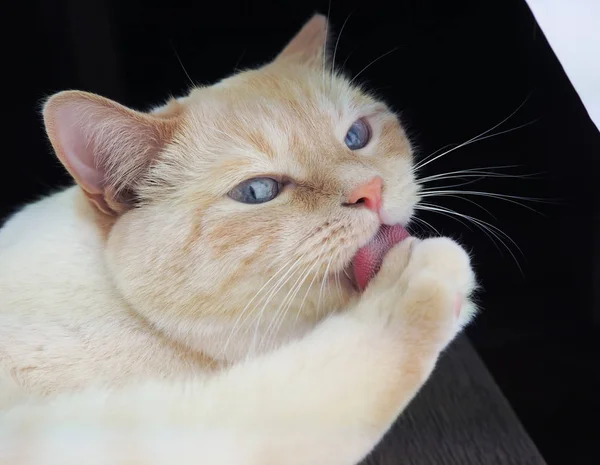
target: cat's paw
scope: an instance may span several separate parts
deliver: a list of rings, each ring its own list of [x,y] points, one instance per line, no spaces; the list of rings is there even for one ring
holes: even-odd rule
[[[410,261],[403,274],[403,278],[409,282],[423,273],[430,274],[457,293],[454,308],[457,318],[457,324],[460,328],[469,322],[474,317],[475,307],[470,299],[476,286],[475,276],[468,253],[456,242],[448,238],[441,237],[428,239],[419,242],[414,248]]]
[[[475,278],[467,252],[455,242],[446,238],[434,238],[425,240],[411,239],[407,240],[392,249],[385,258],[380,271],[370,284],[363,297],[365,310],[384,318],[391,327],[397,326],[404,336],[420,344],[430,342],[435,346],[444,347],[474,315],[475,308],[470,299],[475,286]]]

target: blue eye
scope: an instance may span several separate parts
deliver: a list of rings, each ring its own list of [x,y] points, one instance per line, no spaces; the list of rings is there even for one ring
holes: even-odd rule
[[[369,126],[364,119],[360,119],[354,122],[346,134],[344,142],[350,150],[357,150],[363,148],[367,145],[370,140],[371,136],[371,131]]]
[[[258,204],[271,201],[279,195],[282,185],[281,183],[271,178],[263,177],[259,177],[244,181],[229,192],[229,197],[239,202],[249,204]]]

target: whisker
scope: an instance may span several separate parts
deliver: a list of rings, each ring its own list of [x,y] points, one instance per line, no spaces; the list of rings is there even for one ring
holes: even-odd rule
[[[268,340],[271,332],[271,328],[273,328],[273,335],[275,339],[277,334],[275,325],[281,317],[282,322],[288,309],[288,305],[292,304],[296,288],[302,285],[304,279],[307,272],[311,265],[309,264],[303,268],[298,277],[289,290],[273,315],[269,324],[265,330],[257,347],[263,348],[263,343]]]
[[[181,67],[192,86],[192,88],[196,87],[197,85],[191,78],[189,74],[184,66],[182,61],[177,51],[176,50],[172,40],[168,40],[174,53]]]
[[[423,183],[417,181],[421,188],[419,192],[421,193],[427,191],[427,189],[445,189],[450,188],[461,187],[474,184],[481,180],[486,178],[486,176],[471,176],[476,179],[465,180],[465,181],[452,184],[448,184],[435,186],[431,186],[424,189],[421,186]],[[455,179],[460,179],[467,178],[470,176],[456,176]],[[437,180],[438,182],[446,180],[445,178],[443,179]],[[451,177],[446,179],[452,179]]]
[[[423,192],[434,189],[440,189],[444,190],[450,188],[460,187],[474,184],[484,179],[491,178],[522,178],[519,176],[514,176],[492,175],[485,173],[480,174],[470,174],[440,177],[436,179],[432,179],[418,180],[417,183],[419,186],[421,192]],[[441,182],[453,179],[467,179],[470,178],[475,178],[452,184],[448,184],[423,187],[421,187],[429,182]],[[548,202],[546,200],[540,199],[540,201]]]
[[[297,314],[296,319],[294,324],[296,324],[303,307],[310,290],[318,275],[318,270],[314,274],[313,278],[310,283],[301,303]],[[320,254],[316,262],[316,263],[320,263],[321,257],[324,254]],[[317,307],[317,313],[318,311],[318,305]]]
[[[536,123],[542,118],[540,117],[539,117],[532,120],[512,128],[507,129],[493,134],[489,134],[482,137],[478,138],[476,142],[479,142],[484,140],[502,135],[516,131],[523,128],[527,127]]]
[[[472,229],[470,225],[459,217],[454,216],[447,213],[443,211],[436,211],[436,213],[438,213],[442,215],[450,218],[458,222],[469,230],[471,231]],[[414,208],[417,210],[428,211],[432,211],[424,207],[429,205],[430,204],[420,203]],[[421,221],[423,221],[422,218]]]
[[[491,198],[514,204],[543,216],[545,215],[532,207],[518,200],[541,203],[552,203],[549,201],[544,199],[532,198],[508,195],[494,193],[474,191],[446,190],[440,190],[438,191],[424,191],[419,195],[423,198],[432,197],[451,197],[458,198],[465,201],[469,201],[462,196],[475,196]]]
[[[453,148],[446,151],[426,161],[417,164],[414,169],[415,171],[419,170],[430,163],[435,161],[459,149],[482,141],[518,130],[533,124],[539,120],[539,118],[534,120],[512,128],[495,133],[491,134],[486,134],[489,130],[465,142],[458,145]]]
[[[255,342],[257,335],[261,319],[265,309],[274,297],[281,289],[284,286],[295,276],[297,269],[286,279],[286,275],[292,270],[288,270],[280,280],[274,285],[272,289],[266,297],[266,300],[261,309],[257,317],[255,317],[256,322],[255,327],[255,331],[253,339]],[[292,266],[292,268],[296,266],[299,261],[303,259],[307,255],[304,252]],[[298,245],[307,239],[311,234],[307,234],[305,237],[298,242]],[[289,295],[289,291],[284,300],[280,305],[281,307]],[[257,305],[253,308],[256,309]]]
[[[499,228],[485,221],[475,217],[457,212],[448,208],[429,204],[421,204],[418,208],[428,211],[442,213],[442,212],[462,218],[469,221],[474,225],[479,227],[486,235],[490,234],[503,245],[512,257],[522,275],[523,273],[522,269],[516,257],[508,245],[502,238],[503,237],[507,240],[523,255],[522,251],[516,242],[506,233]],[[496,243],[492,240],[494,244]]]
[[[345,69],[347,63],[350,57],[354,51],[354,50],[350,52],[349,52],[344,61],[340,67],[341,70]]]
[[[365,71],[376,62],[390,54],[396,51],[401,47],[397,46],[373,60],[369,63],[356,74],[349,82],[350,85]]]
[[[252,346],[253,351],[259,348],[256,344],[261,321],[265,311],[269,304],[275,296],[295,275],[297,270],[296,270],[291,274],[289,274],[291,270],[288,270],[268,295],[261,308],[254,320],[254,334],[252,340]],[[301,259],[305,258],[303,254],[300,258]]]
[[[521,249],[519,247],[509,235],[496,226],[478,218],[465,214],[457,212],[449,208],[441,206],[425,203],[420,204],[424,209],[428,209],[430,211],[443,211],[450,214],[456,215],[460,217],[470,221],[474,223],[480,223],[488,227],[497,232],[503,236],[508,240],[522,253]]]
[[[419,179],[420,184],[421,183],[432,181],[466,177],[485,176],[503,178],[529,178],[542,173],[537,173],[529,175],[524,175],[505,173],[500,173],[488,170],[494,170],[516,168],[520,165],[505,165],[503,166],[496,166],[476,168],[466,169],[442,173],[438,173],[434,175],[427,176]]]
[[[276,335],[284,320],[285,316],[288,312],[302,286],[310,274],[310,273],[319,262],[326,245],[323,245],[319,254],[313,261],[314,262],[308,264],[293,285],[281,303],[273,319],[265,331],[265,335],[263,338],[267,336],[272,326],[274,329],[273,334]],[[272,325],[279,323],[276,327]],[[281,312],[279,311],[285,309]],[[261,345],[262,347],[262,340]]]
[[[317,315],[318,317],[320,311],[321,305],[322,296],[324,289],[324,287],[326,282],[329,278],[329,270],[331,265],[334,258],[333,254],[330,258],[326,267],[324,277],[323,277],[320,289],[317,307]]]
[[[423,158],[420,162],[421,163],[425,162],[426,161],[441,152],[451,147],[455,146],[455,144],[451,143],[449,143],[435,150],[435,151],[428,155]],[[413,173],[414,171],[415,173],[418,168],[419,164],[417,163],[413,168]]]
[[[231,332],[221,352],[221,356],[225,353],[232,339],[238,331],[240,326],[244,324],[248,318],[249,314],[246,313],[250,306],[261,293],[272,281],[279,277],[280,273],[289,266],[291,262],[295,260],[293,256],[292,258],[284,263],[263,285],[248,302],[244,308],[239,314],[233,325]],[[293,269],[298,264],[302,257],[300,257],[289,267]],[[243,321],[239,321],[243,319]]]
[[[348,272],[346,268],[345,269],[344,267],[343,272],[347,279],[348,278],[349,280],[353,280],[352,279]]]
[[[326,66],[327,54],[327,49],[329,30],[329,25],[331,9],[332,0],[329,0],[328,5],[328,9],[326,18],[327,20],[326,25],[325,36],[325,40],[323,46],[322,55],[323,83],[323,87],[325,87]]]
[[[415,213],[411,219],[411,221],[406,227],[407,232],[412,236],[419,237],[425,233],[429,233],[429,228],[424,225],[425,224],[420,223],[421,219],[417,217]]]
[[[441,236],[440,232],[432,225],[430,223],[423,219],[416,216],[415,215],[412,219],[415,221],[416,221],[423,224],[427,227],[431,229],[433,231],[439,236]]]
[[[334,48],[332,59],[331,71],[332,79],[335,71],[335,62],[338,45],[344,29],[348,21],[354,12],[355,10],[354,8],[348,15],[343,23],[337,38]]]
[[[234,323],[231,331],[226,343],[221,351],[220,356],[224,354],[228,346],[234,335],[238,333],[240,328],[247,320],[252,313],[263,300],[266,296],[261,296],[261,299],[254,306],[250,312],[246,313],[253,301],[260,295],[262,291],[266,289],[272,281],[279,277],[280,273],[282,272],[295,260],[288,270],[288,272],[294,269],[298,264],[302,260],[303,256],[297,257],[293,256],[285,262],[262,286],[249,301],[239,315]],[[310,236],[310,234],[306,234],[295,244],[295,248],[301,246]],[[268,292],[270,292],[280,283],[282,278],[278,282],[274,284]],[[243,333],[247,333],[248,329]],[[239,321],[243,318],[243,321]]]
[[[318,259],[313,262],[312,266],[307,267],[307,271],[303,274],[302,279],[291,294],[283,312],[281,312],[281,316],[273,321],[277,321],[277,325],[274,329],[273,333],[275,337],[280,329],[296,298],[302,287],[306,281],[315,265],[318,263]],[[299,308],[294,323],[294,328],[297,323],[298,318],[300,314],[301,308]]]
[[[336,284],[336,288],[338,295],[338,296],[341,300],[343,296],[342,294],[340,280],[340,273],[337,269],[334,273],[335,280]],[[340,253],[339,251],[335,256],[334,261],[339,257]]]
[[[476,142],[479,142],[483,140],[510,132],[532,124],[537,121],[537,119],[531,122],[495,134],[489,134],[491,132],[499,127],[515,115],[525,104],[529,100],[528,96],[513,112],[501,121],[492,127],[472,138],[462,143],[451,149],[445,151],[432,158],[423,161],[415,166],[414,171],[417,171],[432,162],[454,151]]]
[[[514,199],[534,202],[541,203],[546,203],[549,201],[547,199],[531,197],[527,197],[511,195],[495,193],[491,192],[479,191],[473,191],[451,190],[426,190],[421,191],[424,193],[429,194],[441,194],[450,193],[455,194],[474,195],[491,196],[496,198],[509,199]]]
[[[236,63],[234,67],[234,71],[242,71],[238,69],[238,67],[241,61],[247,50],[247,48],[245,47],[236,62]]]
[[[477,207],[482,210],[495,220],[497,220],[497,218],[487,209],[478,203],[468,198],[465,198],[458,195],[453,194],[450,194],[446,195],[433,195],[430,197],[444,197],[457,198],[461,200],[469,203]],[[430,195],[423,195],[420,197],[425,198],[429,196]]]

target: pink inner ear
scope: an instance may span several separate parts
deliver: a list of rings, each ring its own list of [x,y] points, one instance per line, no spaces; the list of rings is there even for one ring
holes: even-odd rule
[[[154,116],[132,110],[108,99],[92,94],[76,91],[66,91],[57,94],[50,98],[44,108],[44,117],[48,134],[58,157],[85,192],[104,211],[118,212],[130,207],[131,195],[154,159],[172,137],[179,125],[179,119],[176,115],[172,117]]]
[[[93,113],[84,105],[74,102],[60,105],[55,109],[52,124],[55,129],[56,142],[62,150],[57,150],[57,155],[82,187],[91,194],[99,194],[103,192],[105,175],[98,166],[97,153],[98,149],[93,127],[97,124],[102,124],[102,121],[93,121],[94,117]]]

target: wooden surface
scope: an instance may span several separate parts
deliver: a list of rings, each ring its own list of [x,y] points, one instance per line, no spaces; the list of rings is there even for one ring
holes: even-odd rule
[[[544,461],[480,358],[465,337],[461,337],[452,344],[443,355],[430,379],[378,447],[362,464],[368,465],[545,465]]]

